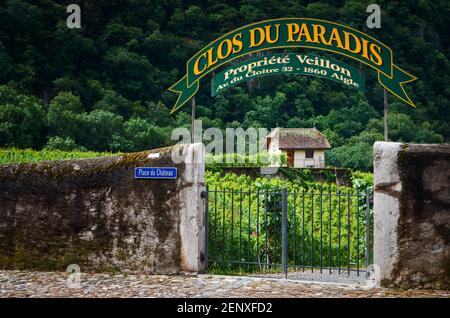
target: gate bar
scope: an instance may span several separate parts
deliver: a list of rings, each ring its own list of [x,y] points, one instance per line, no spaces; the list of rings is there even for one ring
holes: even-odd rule
[[[248,232],[247,245],[248,249],[247,258],[248,266],[248,270],[250,270],[250,257],[251,251],[250,247],[251,227],[251,214],[250,216],[251,208],[251,191],[249,187],[248,198]]]
[[[222,205],[223,203],[222,216],[222,263],[226,262],[225,261],[225,187],[223,190],[223,200]]]
[[[294,232],[293,230],[294,240],[294,251],[293,255],[294,267],[294,271],[296,271],[297,249],[297,234],[296,236],[297,228],[297,220],[296,222],[297,215],[296,217],[297,211],[297,203],[296,205],[297,197],[297,193],[295,189],[293,195],[294,196],[293,201],[293,224]]]
[[[302,189],[302,272],[306,271],[305,270],[305,199],[305,191],[306,190]]]
[[[206,186],[205,207],[205,252],[205,266],[209,265],[208,264],[208,252],[209,244],[208,240],[209,232],[209,190],[208,186]]]
[[[242,227],[243,209],[243,205],[242,207],[243,199],[243,191],[241,187],[240,192],[240,210],[239,233],[239,268],[241,268],[242,262]]]
[[[282,262],[283,274],[284,272],[286,279],[287,277],[287,249],[288,245],[287,238],[288,240],[287,233],[287,189],[283,187],[282,192]]]
[[[235,189],[232,189],[231,194],[231,225],[230,244],[230,255],[233,255],[234,249],[233,245],[234,235],[234,195]]]
[[[347,194],[347,274],[350,275],[350,260],[351,250],[350,252],[351,246],[350,242],[351,238],[351,218],[350,220],[351,212],[351,197],[349,191]]]
[[[258,189],[257,192],[257,216],[256,235],[256,240],[257,244],[256,245],[256,258],[258,263],[258,267],[261,272],[260,258],[259,247],[260,225],[260,202],[260,189]]]
[[[366,273],[366,278],[370,277],[369,276],[369,265],[370,259],[369,261],[370,255],[370,191],[368,187],[366,189],[366,249],[365,253]]]
[[[322,199],[323,201],[322,195],[323,197],[322,189],[321,187],[320,192],[320,272],[322,275],[323,267],[323,204]]]
[[[214,263],[216,263],[217,259],[217,186],[215,187],[214,196]]]
[[[265,195],[265,269],[266,273],[268,269],[269,255],[268,236],[268,193],[266,188]]]
[[[360,197],[358,194],[356,197],[356,221],[357,225],[356,229],[357,233],[356,235],[357,239],[356,241],[357,245],[357,255],[356,259],[357,263],[357,276],[359,276],[359,271],[360,267],[359,262],[360,254],[359,243],[360,235],[359,230],[360,224],[359,226],[360,208]]]
[[[328,241],[329,247],[329,272],[331,275],[332,271],[332,228],[332,201],[331,186],[329,189],[329,234],[328,232],[329,237]]]
[[[338,263],[338,273],[340,276],[341,270],[341,250],[340,252],[341,246],[341,204],[341,197],[339,189],[337,190],[338,202],[338,244],[338,259],[337,257]]]
[[[312,190],[311,195],[311,249],[310,254],[311,260],[310,258],[311,264],[311,273],[314,273],[314,267],[313,269],[314,263],[314,190]]]

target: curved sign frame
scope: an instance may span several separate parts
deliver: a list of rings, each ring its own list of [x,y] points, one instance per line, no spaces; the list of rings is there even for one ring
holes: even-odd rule
[[[285,48],[304,48],[324,50],[336,53],[358,61],[378,71],[378,79],[380,84],[397,97],[409,105],[416,107],[403,88],[403,84],[411,82],[418,79],[393,63],[393,52],[389,47],[376,39],[360,31],[338,23],[318,19],[300,18],[283,18],[262,21],[244,26],[228,33],[210,43],[197,53],[186,64],[186,75],[168,89],[179,94],[177,101],[173,107],[172,112],[177,110],[195,95],[199,88],[199,80],[223,64],[250,53],[272,49]]]

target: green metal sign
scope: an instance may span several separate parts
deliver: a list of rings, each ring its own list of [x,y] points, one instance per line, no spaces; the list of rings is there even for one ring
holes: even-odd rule
[[[241,27],[222,36],[210,43],[193,56],[186,64],[186,74],[175,84],[168,89],[178,94],[177,101],[173,107],[172,113],[193,97],[199,88],[199,81],[215,69],[228,62],[253,52],[283,48],[303,48],[323,50],[336,53],[358,61],[372,68],[377,71],[380,84],[397,97],[409,105],[414,106],[414,104],[403,88],[404,84],[417,79],[393,63],[393,52],[389,47],[376,39],[360,31],[338,23],[318,19],[300,18],[283,18],[263,21]]]
[[[225,89],[251,79],[264,76],[284,74],[300,74],[320,77],[335,81],[354,88],[364,91],[365,87],[364,73],[356,68],[337,60],[332,59],[309,54],[297,54],[291,53],[289,54],[277,54],[249,59],[234,65],[214,76],[212,81],[211,90],[212,97],[219,94]]]

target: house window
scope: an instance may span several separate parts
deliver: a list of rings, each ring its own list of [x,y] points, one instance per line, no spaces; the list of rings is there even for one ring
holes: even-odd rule
[[[310,159],[314,158],[314,150],[312,149],[306,149],[305,152],[305,158]]]

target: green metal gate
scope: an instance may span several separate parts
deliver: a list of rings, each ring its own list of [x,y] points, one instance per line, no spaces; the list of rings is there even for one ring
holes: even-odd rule
[[[298,272],[346,275],[366,275],[372,256],[371,226],[372,222],[371,192],[368,188],[364,194],[351,193],[314,191],[290,192],[286,189],[275,191],[254,191],[239,189],[206,189],[206,201],[207,227],[206,234],[208,271],[229,274],[261,273],[266,274],[281,273],[286,277]]]

